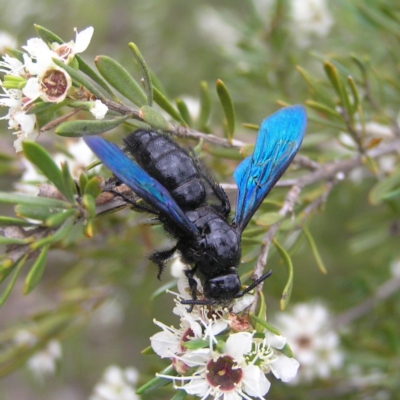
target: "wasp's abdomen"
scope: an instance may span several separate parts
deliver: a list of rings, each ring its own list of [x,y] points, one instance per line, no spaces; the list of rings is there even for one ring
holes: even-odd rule
[[[142,130],[138,130],[125,138],[126,151],[131,154],[139,165],[170,192],[174,199],[182,209],[191,209],[199,207],[205,202],[206,196],[206,191],[197,167],[195,162],[187,152],[167,136],[153,131]]]

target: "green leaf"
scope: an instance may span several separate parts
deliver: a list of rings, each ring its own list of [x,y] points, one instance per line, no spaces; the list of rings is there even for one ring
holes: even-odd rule
[[[156,354],[151,346],[149,346],[147,347],[141,351],[141,354],[146,355],[152,355]]]
[[[50,245],[61,240],[71,229],[73,227],[75,220],[74,218],[69,218],[71,219],[66,220],[54,234],[48,236],[38,240],[30,245],[31,250],[36,250],[44,246]]]
[[[325,267],[321,256],[320,255],[312,235],[306,226],[303,226],[303,231],[310,246],[312,250],[314,257],[321,272],[325,274],[327,273],[327,271]]]
[[[315,79],[315,76],[312,75],[307,72],[306,70],[299,66],[296,67],[296,68],[300,74],[312,90],[312,93],[315,93],[318,89],[317,90],[318,85]]]
[[[71,204],[61,200],[51,198],[43,197],[36,197],[19,194],[0,192],[0,203],[13,204],[44,207],[50,208],[71,209]]]
[[[143,57],[137,46],[133,43],[131,43],[133,42],[129,43],[129,48],[130,48],[139,67],[144,81],[145,90],[147,95],[147,104],[152,107],[153,99],[153,88],[150,71],[147,66]]]
[[[82,173],[79,176],[79,189],[80,193],[84,193],[85,192],[85,188],[88,182],[88,178],[86,174]],[[88,171],[91,165],[87,167]]]
[[[41,221],[45,221],[51,216],[61,211],[60,209],[56,208],[52,208],[40,206],[35,206],[22,204],[18,204],[15,208],[16,215],[26,218]]]
[[[351,117],[352,116],[350,102],[347,91],[343,84],[342,79],[337,69],[334,64],[328,61],[324,61],[324,69],[326,74],[338,96],[341,102],[342,107],[346,109]]]
[[[348,84],[351,90],[352,95],[353,99],[353,103],[351,107],[352,109],[352,114],[353,114],[357,111],[359,104],[359,97],[358,90],[356,86],[355,82],[352,76],[348,76],[347,79]]]
[[[208,128],[207,129],[209,118],[210,118],[211,104],[210,96],[207,82],[203,81],[200,84],[200,114],[196,125],[199,130],[207,132]]]
[[[170,129],[170,125],[169,124],[161,114],[153,109],[152,107],[148,106],[143,106],[140,110],[140,115],[143,120],[150,125],[158,129],[164,130],[168,130]]]
[[[289,358],[293,358],[294,356],[293,352],[289,345],[286,343],[284,347],[281,349],[279,349],[280,352]]]
[[[260,304],[260,308],[257,315],[261,320],[265,321],[267,317],[267,306],[265,301],[265,297],[262,291],[259,292]],[[258,332],[262,332],[265,328],[264,324],[256,323],[254,327],[255,331]]]
[[[336,120],[340,119],[341,121],[341,117],[335,109],[331,108],[326,105],[322,103],[310,100],[307,100],[305,103],[306,105],[319,113],[322,113],[328,116],[335,118]]]
[[[165,386],[171,383],[173,381],[170,379],[158,377],[156,377],[151,380],[137,389],[136,394],[140,395],[145,394]],[[178,374],[171,365],[165,369],[161,372],[162,375],[177,376]]]
[[[99,177],[95,176],[90,179],[85,185],[84,190],[84,194],[87,195],[91,196],[95,199],[101,194],[102,190],[100,184],[101,186],[102,179]]]
[[[0,216],[0,226],[29,226],[32,224],[24,219],[12,217],[4,216]]]
[[[181,115],[187,126],[191,127],[192,125],[193,127],[193,121],[190,114],[189,110],[185,102],[181,99],[177,99],[176,102],[177,107]]]
[[[16,264],[10,259],[7,259],[0,264],[0,284],[4,282],[10,274],[15,268]]]
[[[240,161],[244,158],[242,154],[240,153],[240,149],[236,147],[229,148],[218,146],[214,146],[208,145],[206,149],[207,153],[208,153],[218,158],[222,158],[236,160]],[[254,149],[254,147],[251,148]]]
[[[376,176],[378,175],[379,171],[379,167],[377,161],[373,158],[367,155],[365,155],[362,160],[363,164],[370,170],[370,172]]]
[[[105,56],[97,56],[95,60],[95,64],[100,73],[107,81],[113,87],[120,93],[136,105],[140,107],[147,104],[147,99],[145,94],[140,86],[124,67],[116,61],[109,57]]]
[[[68,162],[63,162],[61,165],[62,177],[64,185],[65,190],[64,195],[71,203],[74,202],[74,198],[77,193],[77,189],[76,184],[70,173],[69,169]]]
[[[47,218],[44,223],[47,227],[51,228],[55,228],[63,223],[69,218],[73,216],[77,216],[78,212],[78,211],[74,209],[69,209],[71,210],[63,210]]]
[[[118,100],[112,91],[103,79],[82,59],[82,57],[76,54],[75,58],[78,62],[79,66],[79,70],[86,74],[88,76],[95,82],[109,93],[112,97],[114,101]]]
[[[177,121],[179,121],[185,125],[185,121],[179,113],[173,106],[169,101],[158,89],[154,88],[154,102],[157,104],[172,117]]]
[[[5,54],[6,54],[12,57],[17,59],[22,63],[24,63],[24,60],[23,55],[26,54],[26,53],[19,50],[7,47],[5,49]]]
[[[270,226],[278,222],[283,218],[281,214],[278,213],[280,212],[268,212],[263,214],[255,220],[256,225],[265,226]]]
[[[61,171],[55,163],[52,158],[43,147],[35,142],[25,141],[21,144],[26,157],[30,162],[39,168],[42,172],[56,187],[69,201],[73,201],[73,195],[69,199],[70,192],[65,186],[63,177]]]
[[[233,137],[235,126],[235,115],[233,103],[230,95],[225,85],[222,81],[218,79],[216,84],[216,88],[221,104],[223,108],[227,124],[227,138],[230,142]]]
[[[178,390],[175,394],[171,399],[172,400],[182,400],[186,398],[188,394],[185,390]]]
[[[6,289],[0,297],[0,307],[3,305],[10,293],[17,279],[21,269],[23,266],[28,256],[28,254],[27,254],[22,258],[20,259],[16,265],[14,274]]]
[[[25,280],[24,291],[25,295],[31,292],[36,286],[39,282],[43,274],[46,265],[48,250],[49,246],[44,246],[34,264],[31,268]]]
[[[75,83],[79,83],[83,86],[99,99],[105,102],[106,99],[102,92],[101,92],[90,82],[76,70],[59,60],[55,58],[52,58],[53,62],[59,67],[66,71],[70,76]]]
[[[396,190],[391,191],[385,194],[383,197],[384,200],[393,200],[399,197],[400,197],[400,189],[396,189]]]
[[[82,203],[85,208],[88,212],[91,218],[94,218],[96,215],[96,205],[95,200],[91,195],[85,194],[82,198]]]
[[[60,108],[66,105],[71,101],[69,100],[65,100],[61,102],[56,104],[50,102],[38,101],[32,104],[26,112],[26,114],[30,115],[32,114],[36,114],[40,113],[44,111],[48,111],[50,109],[53,114]]]
[[[291,295],[293,284],[293,265],[291,259],[289,255],[283,247],[273,238],[273,242],[284,262],[286,266],[288,274],[288,279],[281,296],[280,305],[280,310],[284,310],[289,302]]]
[[[32,238],[28,237],[29,238],[14,238],[10,237],[0,236],[0,245],[5,245],[16,244],[21,245],[26,244],[32,242]]]
[[[53,42],[61,44],[65,42],[58,36],[49,30],[39,25],[35,24],[34,23],[34,27],[38,35],[44,42],[48,44],[52,44]]]
[[[68,137],[79,137],[100,134],[115,128],[122,124],[122,123],[132,116],[130,115],[127,115],[113,119],[107,120],[80,120],[64,122],[57,127],[55,131],[57,135]]]
[[[382,204],[385,199],[386,201],[386,195],[390,192],[397,189],[400,185],[400,167],[389,176],[377,182],[369,192],[368,199],[371,204],[376,206]]]
[[[253,325],[255,323],[262,325],[264,328],[273,333],[280,336],[281,334],[279,330],[274,327],[262,318],[259,317],[252,313],[250,313],[250,316],[253,321]]]

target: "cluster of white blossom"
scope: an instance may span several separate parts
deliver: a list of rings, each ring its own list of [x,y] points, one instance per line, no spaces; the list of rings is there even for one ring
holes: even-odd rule
[[[99,383],[96,384],[90,397],[89,400],[139,400],[140,398],[135,392],[135,387],[138,380],[138,373],[136,369],[131,367],[124,369],[114,365],[112,365],[106,369]]]
[[[298,384],[306,381],[310,381],[317,378],[326,379],[330,377],[333,371],[342,367],[344,360],[343,352],[340,348],[340,341],[339,336],[332,325],[332,320],[330,314],[324,305],[315,302],[310,304],[304,303],[300,303],[294,306],[290,312],[282,313],[276,317],[275,324],[287,337],[293,351],[300,363],[299,373],[292,383]]]
[[[21,47],[25,50],[20,59],[5,54],[0,62],[0,69],[5,75],[1,84],[4,93],[0,95],[0,105],[9,108],[7,115],[0,119],[8,119],[9,129],[16,130],[17,138],[13,144],[18,152],[22,150],[22,141],[27,139],[35,140],[39,134],[35,113],[29,113],[30,108],[35,101],[39,99],[44,102],[59,103],[65,99],[72,85],[72,79],[66,71],[55,64],[54,58],[68,65],[73,62],[75,54],[83,52],[89,45],[94,29],[90,27],[76,34],[76,40],[64,44],[54,43],[49,45],[39,38],[32,38],[28,40],[26,45]],[[108,108],[97,99],[93,105],[91,111],[97,120],[103,118]]]
[[[265,375],[271,372],[284,382],[288,382],[295,377],[299,365],[298,361],[293,358],[288,357],[282,352],[287,342],[283,336],[276,335],[268,331],[256,332],[247,317],[239,314],[253,302],[253,295],[247,295],[236,301],[231,312],[226,309],[215,310],[211,313],[208,307],[196,305],[190,313],[178,299],[189,298],[186,288],[187,280],[182,278],[178,283],[180,294],[177,294],[176,305],[173,312],[180,317],[180,328],[169,327],[158,321],[153,321],[163,330],[150,338],[153,350],[162,358],[170,358],[174,369],[180,375],[174,376],[160,374],[157,376],[173,380],[175,387],[204,399],[208,396],[233,400],[256,398],[263,398],[269,390],[271,384]],[[189,370],[193,371],[188,375]]]
[[[54,374],[56,370],[56,362],[62,357],[62,349],[59,341],[52,339],[45,346],[28,359],[27,366],[31,372],[35,375],[38,380],[42,380]],[[32,333],[26,330],[18,331],[14,339],[17,346],[26,347],[32,347],[36,345],[38,341],[38,337]]]
[[[313,36],[322,38],[328,35],[334,23],[334,20],[329,10],[326,0],[291,0],[290,5],[291,29],[294,37],[299,47],[304,47],[308,46],[312,43],[311,39]]]

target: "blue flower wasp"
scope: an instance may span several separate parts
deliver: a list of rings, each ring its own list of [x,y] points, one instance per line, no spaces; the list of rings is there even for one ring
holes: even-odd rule
[[[305,132],[307,119],[304,107],[296,105],[280,110],[263,120],[260,127],[253,154],[241,162],[234,172],[234,176],[238,189],[236,208],[233,220],[229,223],[230,204],[227,196],[222,188],[205,172],[204,168],[192,152],[181,147],[167,135],[150,130],[137,130],[125,138],[125,147],[124,151],[114,144],[98,136],[88,136],[84,138],[85,142],[117,179],[128,186],[145,204],[132,203],[134,209],[148,212],[157,216],[166,231],[176,239],[176,244],[169,250],[156,252],[149,258],[159,266],[159,278],[167,260],[177,251],[181,254],[183,261],[191,267],[185,271],[191,292],[192,299],[182,300],[182,304],[195,305],[226,305],[247,293],[269,276],[271,272],[266,273],[242,291],[241,284],[237,271],[241,256],[241,234],[260,205],[293,160],[302,142]],[[202,299],[197,298],[197,282],[193,277],[199,277],[203,287]],[[216,201],[210,202],[210,193]]]

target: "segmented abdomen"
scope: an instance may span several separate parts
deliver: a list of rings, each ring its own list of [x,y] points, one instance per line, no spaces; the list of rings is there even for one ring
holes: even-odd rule
[[[185,210],[197,208],[205,202],[206,196],[206,191],[197,167],[195,162],[187,152],[173,141],[169,137],[150,130],[138,130],[124,138],[125,146],[125,151],[132,155],[136,162],[150,175],[168,190],[181,208]]]

